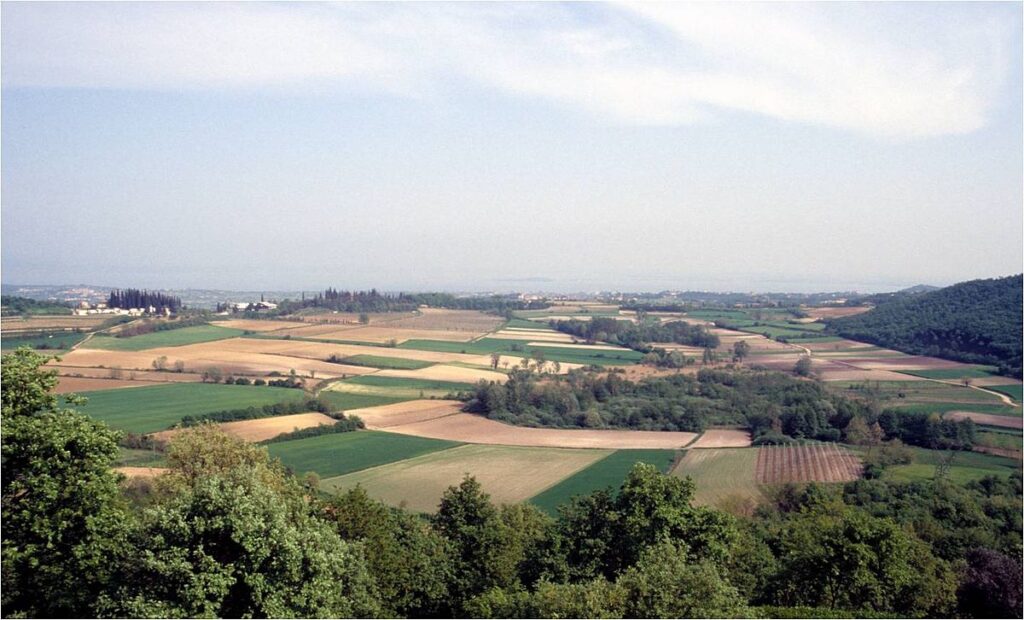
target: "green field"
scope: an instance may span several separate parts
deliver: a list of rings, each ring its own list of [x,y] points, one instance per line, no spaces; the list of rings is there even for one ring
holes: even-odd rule
[[[1018,385],[986,386],[985,387],[986,389],[1000,392],[1009,396],[1016,402],[1019,403],[1024,399],[1024,386],[1018,384]]]
[[[470,391],[475,387],[471,384],[464,383],[369,375],[364,375],[332,383],[321,394],[373,395],[390,398],[396,400],[409,400],[423,398],[441,398],[453,392]]]
[[[109,336],[95,336],[85,344],[86,348],[125,351],[137,351],[154,348],[179,346],[219,340],[240,336],[245,332],[242,330],[211,325],[201,325],[153,332],[146,334],[125,338],[120,338]]]
[[[87,394],[88,402],[78,409],[94,418],[105,422],[115,429],[136,433],[149,433],[170,428],[185,416],[285,402],[299,401],[307,397],[302,390],[283,388],[195,383],[176,383],[165,385],[93,391]]]
[[[434,365],[434,362],[373,355],[355,355],[343,359],[342,363],[353,365],[372,367],[382,369],[410,369],[412,370],[425,368]]]
[[[695,502],[699,504],[721,506],[734,502],[760,502],[763,498],[762,491],[756,481],[757,448],[719,448],[688,450],[683,458],[672,471],[672,475],[680,477],[690,476],[696,485]]]
[[[1022,441],[1024,441],[1021,431],[1012,429],[1004,429],[1009,432],[980,431],[976,433],[975,445],[1003,449],[1022,450]]]
[[[619,450],[528,500],[553,516],[556,514],[558,506],[568,502],[573,496],[587,494],[609,487],[617,491],[635,463],[643,462],[655,465],[663,472],[667,472],[677,453],[672,450],[637,450]]]
[[[1012,459],[974,452],[955,452],[947,474],[950,481],[960,484],[992,475],[1003,477],[1009,474],[1020,471],[1020,462]],[[914,455],[914,464],[894,466],[885,470],[883,479],[895,481],[916,481],[934,478],[937,464],[951,453],[943,451],[929,450],[919,448],[911,448]]]
[[[167,462],[165,456],[161,453],[154,450],[137,449],[133,449],[121,447],[119,450],[119,456],[116,462],[116,466],[145,467],[167,467]]]
[[[372,431],[345,432],[276,443],[267,446],[271,455],[276,457],[298,474],[313,471],[324,478],[337,476],[461,445],[453,442]]]
[[[318,398],[328,404],[333,411],[344,411],[361,408],[378,406],[390,404],[410,399],[401,397],[370,393],[348,393],[326,389],[318,392]]]
[[[498,351],[504,355],[529,358],[535,349],[542,352],[548,361],[600,365],[619,365],[637,363],[644,355],[636,351],[626,349],[618,350],[607,350],[595,349],[590,351],[576,348],[530,347],[529,340],[511,340],[492,338],[484,338],[476,341],[466,343],[430,340],[410,340],[398,345],[401,348],[440,352],[461,353],[484,355]],[[521,350],[512,350],[512,346],[518,346]]]
[[[68,332],[57,332],[20,336],[4,336],[0,341],[0,347],[5,353],[23,346],[27,346],[34,349],[39,349],[40,354],[55,354],[59,351],[66,351],[85,338],[87,334]]]
[[[914,370],[906,370],[898,371],[907,374],[931,379],[952,380],[958,380],[964,378],[980,378],[993,376],[995,368],[986,366],[967,366],[962,368],[942,369]]]
[[[890,402],[885,405],[900,411],[935,413],[942,414],[951,411],[963,411],[1017,417],[1021,417],[1021,409],[1006,405],[990,404],[937,402],[933,403],[913,403],[905,405],[895,402]]]

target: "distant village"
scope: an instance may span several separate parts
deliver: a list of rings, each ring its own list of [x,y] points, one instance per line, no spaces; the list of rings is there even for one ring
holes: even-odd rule
[[[159,309],[152,305],[142,308],[132,308],[110,307],[106,302],[92,303],[83,300],[73,311],[73,315],[92,315],[103,314],[129,316],[164,316],[169,317],[172,313],[169,307],[163,307]]]

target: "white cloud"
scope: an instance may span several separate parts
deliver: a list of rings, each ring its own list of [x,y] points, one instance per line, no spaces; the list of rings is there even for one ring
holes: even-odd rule
[[[951,30],[946,24],[923,26],[909,22],[878,28],[879,20],[847,20],[828,5],[736,4],[624,4],[620,5],[474,4],[333,5],[313,4],[3,4],[3,83],[5,87],[78,87],[136,89],[310,89],[337,85],[423,98],[458,96],[451,84],[464,80],[517,96],[541,99],[620,123],[684,125],[731,110],[898,139],[969,133],[984,126],[1001,86],[1011,30],[970,13]],[[941,28],[941,36],[931,37],[927,27]]]

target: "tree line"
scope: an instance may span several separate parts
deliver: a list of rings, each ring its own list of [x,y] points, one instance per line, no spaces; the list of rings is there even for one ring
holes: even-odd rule
[[[588,321],[576,319],[550,321],[549,325],[555,330],[575,336],[588,342],[606,342],[645,352],[651,351],[651,342],[673,343],[706,348],[717,348],[720,343],[718,336],[709,332],[704,326],[689,324],[681,321],[663,322],[642,320],[637,323],[608,317],[594,317]]]
[[[910,484],[867,479],[843,485],[782,486],[760,509],[735,515],[694,504],[694,483],[638,463],[620,486],[578,496],[551,517],[527,504],[497,506],[471,476],[445,491],[434,514],[419,515],[375,501],[361,488],[326,497],[291,475],[260,446],[248,444],[207,424],[181,432],[167,446],[168,473],[153,480],[122,481],[111,468],[118,456],[118,433],[72,409],[63,409],[52,393],[57,378],[39,367],[45,358],[23,351],[3,359],[2,600],[4,615],[66,617],[758,617],[930,616],[1021,617],[1021,476],[989,477],[959,486],[942,479]]]
[[[801,380],[780,372],[700,369],[697,373],[645,378],[636,382],[625,379],[620,373],[574,369],[562,377],[528,369],[513,368],[505,383],[481,381],[477,385],[465,409],[502,422],[526,426],[596,428],[701,432],[711,425],[741,425],[751,430],[755,445],[785,443],[795,440],[846,441],[865,444],[876,435],[878,442],[896,439],[909,444],[934,449],[971,450],[975,437],[975,424],[969,420],[945,420],[935,414],[918,414],[895,410],[879,410],[876,404],[835,395],[818,382]],[[862,427],[874,430],[874,436],[863,436]]]
[[[308,297],[304,294],[300,300],[286,300],[279,304],[278,313],[285,314],[306,308],[321,308],[341,312],[359,313],[380,312],[411,312],[423,305],[436,308],[488,311],[503,315],[518,310],[546,309],[549,305],[545,300],[522,300],[515,297],[502,295],[461,297],[446,293],[383,293],[375,289],[366,291],[327,289]]]
[[[160,292],[129,288],[111,290],[106,305],[111,308],[140,308],[145,309],[152,306],[159,312],[166,310],[176,314],[183,306],[180,298],[172,295],[168,295]]]

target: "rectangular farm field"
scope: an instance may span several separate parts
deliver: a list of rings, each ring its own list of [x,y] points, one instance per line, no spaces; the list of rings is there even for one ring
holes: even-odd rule
[[[677,453],[673,450],[619,450],[531,498],[530,502],[552,515],[556,514],[558,506],[568,503],[574,496],[587,494],[610,487],[614,491],[618,490],[635,464],[642,462],[654,465],[662,472],[667,472],[673,463]]]
[[[97,349],[125,351],[135,351],[163,347],[181,346],[226,339],[244,335],[244,330],[221,327],[212,325],[201,325],[153,332],[137,336],[122,338],[107,336],[95,336],[84,345],[88,348]]]
[[[177,383],[172,384],[132,388],[95,391],[88,393],[86,405],[77,408],[91,417],[105,422],[114,428],[134,433],[149,433],[167,429],[175,425],[186,415],[196,415],[218,411],[304,400],[306,396],[302,390],[286,388],[195,383]]]
[[[342,475],[415,457],[461,445],[455,442],[372,431],[347,432],[269,444],[268,449],[272,457],[278,458],[298,475],[312,470],[324,478]]]

